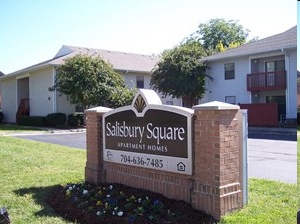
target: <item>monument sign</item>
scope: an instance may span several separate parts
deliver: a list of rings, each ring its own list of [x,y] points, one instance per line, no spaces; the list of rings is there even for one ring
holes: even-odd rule
[[[152,90],[140,89],[133,100],[132,105],[111,110],[103,115],[103,159],[105,161],[166,171],[191,175],[192,171],[192,119],[194,112],[193,110],[186,108],[167,105],[162,105],[161,101],[157,94]]]

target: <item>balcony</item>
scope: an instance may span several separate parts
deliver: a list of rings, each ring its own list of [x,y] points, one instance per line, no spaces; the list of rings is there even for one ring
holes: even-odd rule
[[[247,74],[247,91],[260,91],[285,90],[286,88],[286,71],[272,71],[274,72],[255,73],[251,74]]]

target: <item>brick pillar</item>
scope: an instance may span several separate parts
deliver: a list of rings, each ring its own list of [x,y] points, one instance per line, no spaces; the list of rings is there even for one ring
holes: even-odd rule
[[[99,184],[106,181],[105,180],[103,165],[103,155],[102,122],[102,115],[111,109],[104,107],[97,107],[85,111],[86,123],[86,140],[87,160],[85,170],[85,181],[90,183]]]
[[[192,195],[192,206],[198,210],[202,210],[219,220],[224,215],[232,211],[243,208],[240,172],[240,155],[239,150],[242,150],[239,143],[240,139],[239,125],[241,125],[240,116],[238,116],[239,106],[213,101],[209,103],[198,105],[193,108],[195,112],[194,129],[194,188]]]

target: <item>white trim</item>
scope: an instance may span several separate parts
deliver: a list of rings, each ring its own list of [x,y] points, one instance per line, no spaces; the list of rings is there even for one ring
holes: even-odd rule
[[[16,77],[16,81],[18,79],[28,78],[27,77],[29,78],[29,73],[21,75],[20,75]]]
[[[15,115],[17,113],[18,109],[18,77],[16,77],[15,80]]]
[[[291,117],[290,102],[290,97],[289,93],[290,89],[289,81],[290,71],[290,58],[288,54],[286,52],[285,54],[285,62],[286,78],[286,88],[285,92],[286,98],[286,117],[289,118]]]
[[[57,93],[56,95],[57,91],[55,89],[52,93],[53,104],[52,107],[53,113],[57,112],[57,105],[56,103],[57,101],[56,97]],[[54,86],[56,71],[55,73],[55,69],[53,66],[52,71],[52,83]]]
[[[283,56],[285,55],[284,52],[280,51],[279,51],[272,53],[268,53],[253,55],[249,56],[249,59],[250,63],[252,59],[265,58],[277,56]],[[250,64],[250,73],[251,71],[251,63]]]
[[[249,103],[252,104],[252,92],[247,90],[247,84],[248,80],[247,77],[247,73],[245,78],[246,82],[246,92],[248,93],[249,99]],[[248,58],[248,74],[251,74],[252,70],[251,72],[251,60],[253,59],[250,55]]]

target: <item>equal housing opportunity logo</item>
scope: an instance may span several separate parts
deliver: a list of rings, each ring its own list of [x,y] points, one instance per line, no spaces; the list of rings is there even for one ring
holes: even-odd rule
[[[191,138],[192,134],[191,123],[193,115],[193,110],[186,108],[167,105],[162,105],[160,98],[153,90],[139,89],[131,105],[115,109],[108,112],[103,115],[103,157],[105,161],[161,170],[187,174],[192,174],[192,153]]]

